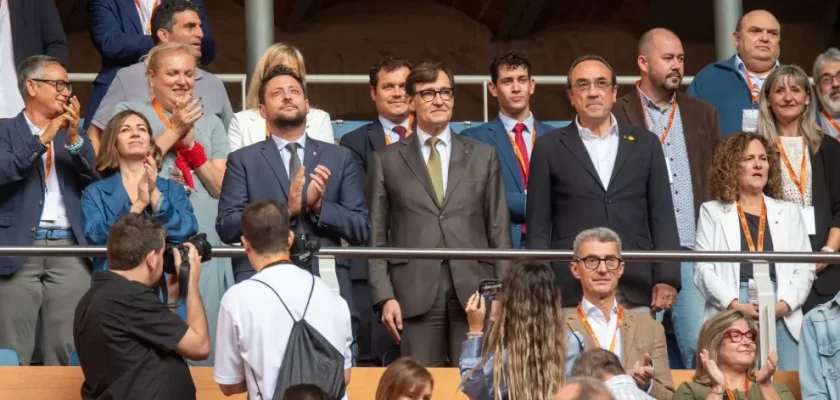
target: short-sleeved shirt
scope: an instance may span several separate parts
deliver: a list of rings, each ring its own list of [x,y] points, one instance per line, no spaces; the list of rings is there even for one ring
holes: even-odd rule
[[[75,311],[73,330],[75,344],[85,378],[81,391],[82,399],[147,399],[152,400],[179,399],[196,399],[196,390],[186,361],[174,350],[189,328],[186,323],[163,304],[153,289],[140,282],[129,280],[111,271],[104,271],[95,275],[92,287],[80,300]]]
[[[103,130],[115,113],[116,106],[123,102],[143,102],[149,100],[149,84],[146,75],[146,65],[143,61],[120,69],[94,114],[91,123]],[[222,122],[226,130],[234,114],[225,88],[221,80],[214,75],[200,68],[196,70],[194,92],[194,96],[202,98],[201,102],[206,113],[217,116]]]
[[[289,312],[298,320],[303,314],[311,289],[312,296],[304,319],[338,350],[345,358],[344,368],[348,370],[352,366],[351,344],[353,340],[349,308],[345,300],[318,278],[313,276],[308,272],[292,264],[279,264],[264,269],[251,278],[263,281],[277,292],[290,311],[288,312],[275,294],[261,283],[247,280],[234,285],[224,295],[220,308],[216,338],[214,379],[218,384],[231,385],[246,381],[250,400],[258,400],[257,383],[263,396],[269,396],[274,393],[276,382],[293,324]],[[255,380],[254,371],[259,379]]]

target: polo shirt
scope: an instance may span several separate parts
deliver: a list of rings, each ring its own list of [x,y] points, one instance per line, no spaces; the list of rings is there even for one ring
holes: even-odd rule
[[[259,400],[257,388],[267,398],[273,395],[293,323],[290,313],[299,321],[306,309],[305,320],[338,350],[345,356],[344,370],[352,366],[351,344],[353,340],[349,308],[346,301],[319,278],[290,263],[283,263],[267,267],[252,277],[233,286],[225,293],[220,305],[216,338],[214,376],[216,383],[230,385],[246,382],[250,400]],[[269,285],[282,299],[289,311],[271,290],[253,279],[257,279]]]
[[[156,294],[154,289],[136,281],[131,281],[111,271],[104,271],[94,275],[94,282],[89,290],[80,300],[75,311],[73,328],[74,340],[85,379],[81,389],[82,399],[123,399],[176,400],[196,398],[196,390],[186,361],[175,351],[177,345],[190,328],[179,316],[169,310]]]

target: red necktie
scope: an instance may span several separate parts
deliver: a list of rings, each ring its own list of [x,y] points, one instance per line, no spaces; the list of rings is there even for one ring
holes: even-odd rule
[[[399,138],[400,141],[404,139],[405,139],[405,135],[407,131],[408,130],[404,127],[400,125],[396,125],[392,130],[394,132],[398,134]]]
[[[529,159],[526,145],[523,136],[523,131],[526,130],[526,125],[522,123],[517,123],[513,129],[515,143],[522,157],[522,163],[518,162],[520,167],[520,171],[522,175],[523,185],[526,190],[528,186],[528,179]],[[526,234],[526,226],[523,222],[522,233]]]

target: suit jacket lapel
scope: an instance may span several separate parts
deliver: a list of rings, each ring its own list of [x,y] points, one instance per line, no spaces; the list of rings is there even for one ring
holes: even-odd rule
[[[735,202],[723,205],[721,210],[724,216],[721,220],[722,228],[726,243],[728,248],[725,250],[734,251],[741,251],[741,238],[740,221],[738,216],[736,203]]]
[[[33,133],[32,133],[23,110],[15,118],[15,127],[14,131],[19,135],[19,139],[25,143]],[[42,189],[46,189],[45,183],[46,181],[44,164],[39,156],[39,160],[35,163],[40,176],[40,181],[42,185]]]
[[[303,165],[305,168],[305,176],[308,180],[309,173],[310,175],[316,168],[323,149],[319,141],[308,138],[306,141],[304,150]]]
[[[26,14],[22,9],[26,0],[5,0],[8,1],[9,19],[11,27],[14,57],[14,63],[17,65],[24,60],[20,56],[26,53],[23,50],[23,43],[29,36],[24,28],[31,22],[26,20]]]
[[[440,208],[441,206],[437,201],[437,196],[432,185],[426,164],[421,153],[419,141],[417,134],[412,134],[408,139],[398,142],[403,146],[400,150],[400,153],[419,182],[429,195],[436,206]]]
[[[130,199],[126,190],[122,183],[121,174],[117,172],[105,178],[102,185],[102,190],[107,194],[104,206],[110,213],[110,215],[117,215],[122,212],[123,206],[126,202],[130,202]]]
[[[635,140],[630,140],[629,137],[632,137],[633,130],[628,126],[623,126],[619,125],[618,140],[618,148],[610,180],[610,187],[614,187],[612,184],[625,161],[631,153],[634,146]]]
[[[378,118],[377,118],[372,125],[369,125],[368,130],[368,138],[372,147],[374,151],[384,148],[386,144],[384,128]]]
[[[451,134],[451,147],[450,160],[448,172],[447,186],[445,192],[443,204],[441,208],[445,207],[456,188],[463,174],[467,167],[471,151],[471,144],[462,141],[458,135],[453,132]]]
[[[276,176],[285,196],[288,198],[290,182],[285,165],[274,141],[270,137],[262,142],[261,151],[263,156]],[[308,143],[313,140],[310,139],[306,141]]]
[[[494,141],[502,163],[510,172],[513,176],[520,193],[524,190],[524,185],[522,181],[522,176],[519,165],[512,146],[505,128],[501,121],[498,118],[488,124],[488,129],[492,132],[491,136]]]
[[[621,324],[621,344],[622,342],[621,357],[622,363],[626,369],[632,368],[632,365],[629,365],[628,361],[630,358],[631,352],[635,350],[633,346],[635,338],[637,325],[635,320],[635,316],[633,312],[626,309],[624,311],[624,318]]]
[[[589,153],[585,147],[574,122],[573,122],[568,126],[560,130],[563,134],[560,138],[561,142],[569,149],[571,154],[579,160],[586,170],[596,182],[602,190],[605,190],[602,182],[589,155]]]
[[[119,0],[115,3],[117,3],[118,7],[121,7],[124,13],[128,16],[136,30],[136,32],[141,34],[145,33],[143,28],[137,8],[133,0]]]
[[[629,125],[644,127],[647,129],[647,124],[639,95],[638,89],[635,88],[623,98],[622,107],[624,113]]]

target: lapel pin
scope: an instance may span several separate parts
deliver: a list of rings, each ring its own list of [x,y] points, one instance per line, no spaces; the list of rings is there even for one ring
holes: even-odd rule
[[[630,135],[626,135],[625,138],[630,141],[634,141],[635,140],[634,136]]]
[[[313,151],[313,156],[317,155],[317,152]]]

